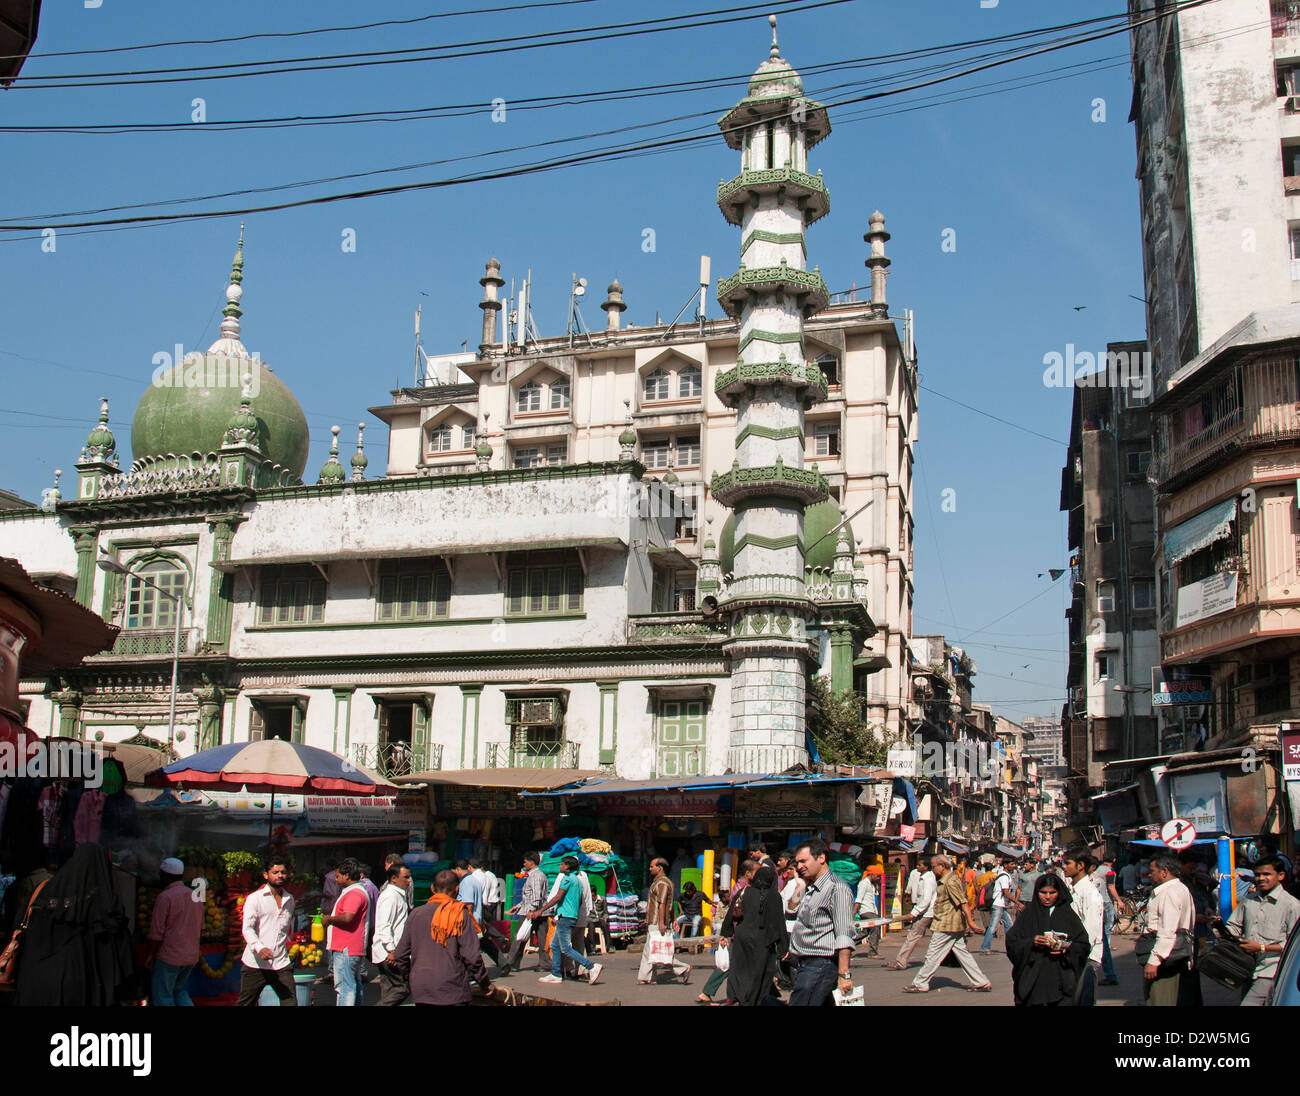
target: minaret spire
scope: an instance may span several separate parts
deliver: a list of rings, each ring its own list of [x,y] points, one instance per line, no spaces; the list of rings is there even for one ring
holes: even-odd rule
[[[773,13],[767,18],[772,29],[772,43],[770,51],[770,59],[776,60],[780,57],[779,47],[777,35],[777,16]]]
[[[207,353],[246,358],[250,356],[240,340],[241,329],[240,320],[243,314],[240,306],[242,299],[244,226],[241,222],[238,246],[233,259],[230,277],[226,292],[226,304],[222,310],[224,318],[220,326],[221,336],[209,349]]]

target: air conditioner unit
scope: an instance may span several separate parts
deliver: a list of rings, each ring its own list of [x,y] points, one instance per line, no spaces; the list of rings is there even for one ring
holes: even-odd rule
[[[513,702],[514,710],[512,722],[521,725],[544,725],[560,723],[560,711],[558,698],[537,698],[535,699],[521,699]]]

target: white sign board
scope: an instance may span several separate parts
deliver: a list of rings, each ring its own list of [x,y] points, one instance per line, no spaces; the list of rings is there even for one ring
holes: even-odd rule
[[[889,748],[886,768],[898,777],[913,778],[917,777],[917,753],[913,748],[906,746],[897,746]]]
[[[1177,606],[1175,627],[1181,627],[1231,610],[1236,607],[1238,576],[1236,572],[1222,572],[1210,576],[1203,580],[1179,588],[1177,592]]]
[[[1190,847],[1197,837],[1197,831],[1190,821],[1182,818],[1174,818],[1164,824],[1161,829],[1161,840],[1170,848],[1174,850],[1180,850]]]

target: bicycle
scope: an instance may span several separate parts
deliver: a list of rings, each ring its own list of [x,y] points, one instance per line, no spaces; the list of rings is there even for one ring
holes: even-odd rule
[[[1120,898],[1120,904],[1115,925],[1112,931],[1119,934],[1129,934],[1140,935],[1148,930],[1148,909],[1151,895],[1149,890],[1142,890]]]

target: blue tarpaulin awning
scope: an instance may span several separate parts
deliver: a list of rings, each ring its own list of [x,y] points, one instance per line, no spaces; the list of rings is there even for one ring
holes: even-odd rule
[[[942,846],[952,852],[963,855],[968,854],[970,850],[967,846],[943,837],[939,837],[939,842]]]
[[[663,778],[648,780],[627,780],[615,778],[589,780],[542,791],[522,791],[520,796],[573,796],[642,793],[649,791],[679,791],[683,792],[737,788],[760,788],[797,785],[810,786],[860,782],[871,782],[872,778],[864,775],[848,776],[821,774],[796,775],[749,773],[677,778]]]
[[[1025,850],[1019,849],[1000,843],[995,846],[997,850],[1001,855],[1018,859],[1023,858],[1026,854]]]
[[[1166,564],[1174,564],[1230,535],[1230,526],[1236,516],[1236,498],[1230,498],[1211,507],[1165,532],[1162,539],[1163,553]]]

